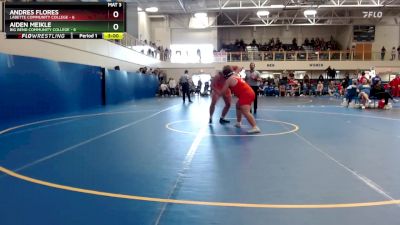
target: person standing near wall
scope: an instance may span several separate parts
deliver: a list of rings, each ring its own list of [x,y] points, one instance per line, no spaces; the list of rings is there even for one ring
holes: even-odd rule
[[[176,81],[172,78],[171,77],[168,83],[169,87],[171,91],[171,95],[175,95],[176,89]]]
[[[253,90],[255,94],[255,97],[253,105],[254,109],[254,114],[258,113],[257,112],[257,95],[259,87],[259,82],[261,79],[260,73],[259,72],[255,70],[255,63],[251,62],[253,63],[250,63],[250,71],[246,71],[246,74],[245,81],[250,85]]]
[[[397,47],[398,56],[398,60],[400,60],[400,44],[398,48]]]
[[[391,53],[391,60],[395,60],[396,58],[396,49],[397,48],[393,47]]]
[[[383,46],[381,50],[381,60],[384,60],[386,51],[385,47]]]
[[[190,86],[189,81],[190,83],[190,78],[188,72],[188,70],[185,70],[183,75],[180,77],[179,84],[181,85],[182,89],[183,103],[185,103],[185,93],[188,97],[188,99],[191,104],[192,102],[190,98]]]

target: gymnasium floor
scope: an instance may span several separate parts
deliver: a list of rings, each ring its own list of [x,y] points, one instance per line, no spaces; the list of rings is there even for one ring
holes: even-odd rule
[[[263,133],[251,136],[245,134],[246,128],[238,129],[231,124],[219,125],[218,118],[222,104],[221,100],[214,116],[214,124],[208,125],[208,114],[209,98],[193,97],[194,103],[182,104],[181,98],[158,98],[69,115],[55,115],[48,118],[38,118],[27,121],[15,121],[1,124],[0,145],[0,225],[51,224],[55,225],[120,224],[162,225],[183,224],[187,225],[208,224],[235,225],[254,224],[294,225],[309,224],[338,225],[375,224],[400,225],[400,110],[398,106],[391,110],[362,110],[339,107],[340,100],[328,98],[301,97],[274,98],[260,97],[257,121]],[[228,116],[233,118],[236,112],[232,106]]]

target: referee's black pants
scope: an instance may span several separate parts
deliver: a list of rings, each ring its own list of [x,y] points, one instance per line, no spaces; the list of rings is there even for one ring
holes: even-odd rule
[[[185,102],[185,95],[189,96],[188,97],[189,102],[191,102],[190,95],[190,85],[187,83],[183,83],[182,86],[182,90],[183,102]]]
[[[255,98],[253,104],[254,109],[254,113],[257,113],[257,100],[259,87],[257,86],[251,86],[251,87],[253,90],[255,94]]]

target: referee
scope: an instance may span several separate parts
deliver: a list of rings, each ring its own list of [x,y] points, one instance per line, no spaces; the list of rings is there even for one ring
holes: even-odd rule
[[[188,72],[188,70],[185,70],[184,75],[181,76],[179,82],[180,86],[181,84],[182,89],[183,103],[185,103],[185,95],[189,96],[188,97],[189,102],[192,103],[191,99],[190,98],[190,78]]]
[[[259,81],[261,80],[260,74],[259,72],[255,70],[255,65],[252,61],[252,63],[250,63],[250,71],[246,71],[246,75],[245,80],[251,87],[253,90],[255,94],[254,107],[254,114],[258,113],[257,112],[257,101],[259,85]]]

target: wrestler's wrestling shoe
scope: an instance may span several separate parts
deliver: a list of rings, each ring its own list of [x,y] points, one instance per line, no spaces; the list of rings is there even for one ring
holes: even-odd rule
[[[220,118],[219,123],[222,124],[230,123],[230,121],[223,118]]]
[[[254,127],[246,132],[249,134],[253,134],[262,132],[261,131],[257,126],[255,127]]]

